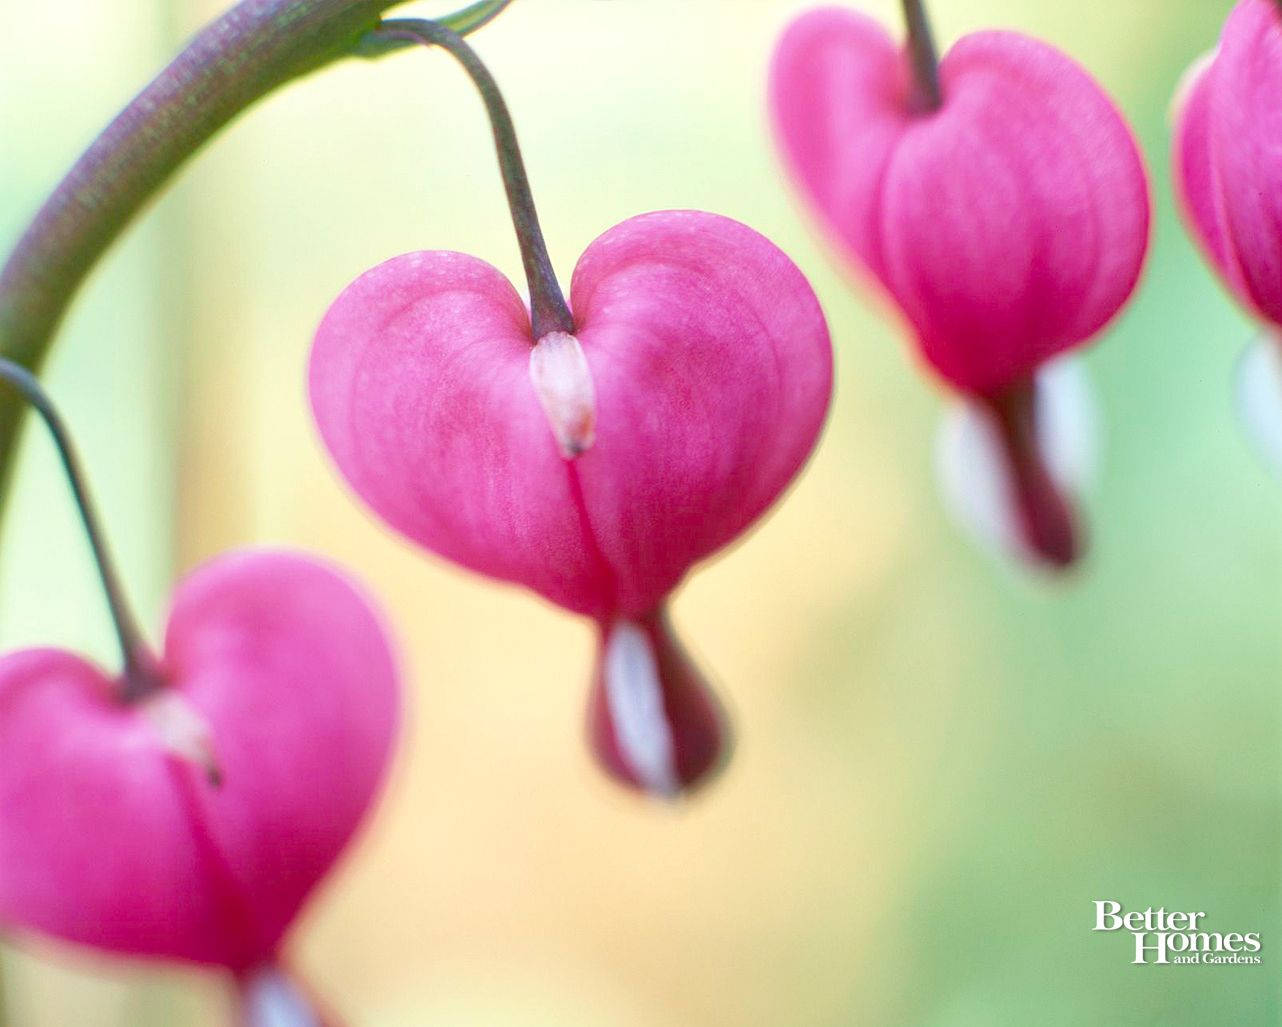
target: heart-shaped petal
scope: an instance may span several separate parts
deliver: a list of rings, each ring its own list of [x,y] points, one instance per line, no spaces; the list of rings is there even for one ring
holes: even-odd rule
[[[618,225],[591,244],[574,273],[571,300],[576,332],[592,381],[595,440],[583,454],[566,461],[530,376],[531,331],[527,314],[511,283],[486,263],[455,253],[416,253],[394,259],[364,274],[336,300],[318,331],[310,368],[311,400],[320,432],[349,483],[389,524],[429,549],[478,572],[525,585],[569,609],[596,617],[649,615],[692,565],[734,539],[762,514],[797,473],[817,439],[831,393],[831,350],[824,317],[808,283],[784,253],[751,229],[725,218],[697,211],[646,214]]]
[[[1282,14],[1271,0],[1241,0],[1226,21],[1218,52],[1196,64],[1186,77],[1175,104],[1174,163],[1176,191],[1189,224],[1235,297],[1273,323],[1282,325],[1282,165],[1277,158],[1282,141],[1282,106],[1277,102],[1282,85]]]
[[[1107,96],[1075,62],[1045,43],[1011,32],[981,32],[963,38],[943,58],[939,71],[944,104],[936,111],[921,115],[911,103],[907,58],[876,22],[852,11],[829,7],[799,17],[781,40],[772,68],[771,105],[778,138],[789,167],[830,235],[881,283],[914,326],[926,360],[959,389],[988,394],[1030,377],[1040,363],[1097,333],[1132,293],[1148,246],[1149,202],[1145,173],[1132,134]]]
[[[167,631],[164,664],[168,699],[178,698],[205,727],[223,781],[212,786],[202,769],[179,758],[144,707],[121,705],[118,684],[77,656],[57,650],[23,651],[0,660],[0,923],[116,952],[224,965],[240,972],[270,960],[303,902],[341,853],[364,816],[383,778],[398,718],[398,679],[384,631],[368,603],[335,571],[298,555],[262,552],[225,556],[191,575],[177,591]]]

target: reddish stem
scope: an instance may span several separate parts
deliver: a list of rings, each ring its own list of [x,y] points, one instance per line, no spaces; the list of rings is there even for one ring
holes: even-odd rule
[[[1038,438],[1037,427],[1037,386],[1029,379],[982,400],[994,418],[1010,474],[1011,496],[1020,535],[1033,554],[1048,566],[1058,569],[1067,568],[1081,556],[1084,547],[1080,529],[1073,506],[1051,474]]]

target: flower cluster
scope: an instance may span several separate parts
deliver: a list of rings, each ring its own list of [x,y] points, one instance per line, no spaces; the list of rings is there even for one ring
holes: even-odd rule
[[[494,79],[464,38],[440,21],[383,20],[360,43],[371,51],[417,43],[449,52],[475,82],[491,123],[529,296],[480,257],[437,249],[398,256],[357,277],[323,315],[309,359],[309,398],[320,437],[352,491],[386,524],[427,551],[490,578],[519,585],[591,623],[600,642],[595,670],[584,674],[589,747],[604,771],[624,786],[670,802],[704,784],[727,757],[730,730],[720,704],[681,645],[669,614],[670,598],[693,568],[751,530],[795,480],[817,444],[831,401],[833,352],[825,315],[803,272],[772,242],[740,221],[705,211],[673,210],[634,215],[602,233],[582,254],[564,294],[549,259],[512,122]],[[383,783],[401,715],[401,684],[392,642],[378,612],[344,573],[306,555],[252,551],[221,556],[177,587],[161,649],[153,654],[128,609],[69,436],[51,400],[23,366],[0,359],[0,376],[44,416],[66,465],[121,643],[122,670],[110,674],[70,651],[30,649],[0,657],[0,924],[118,953],[213,964],[233,973],[247,1023],[320,1023],[314,1002],[284,968],[289,926],[363,822]],[[1089,458],[1082,380],[1063,358],[1098,336],[1134,294],[1148,250],[1151,200],[1144,161],[1121,112],[1087,71],[1051,45],[1011,31],[977,31],[937,58],[923,4],[908,0],[905,44],[858,11],[828,7],[800,15],[782,35],[769,72],[769,108],[784,163],[829,242],[899,313],[924,363],[958,403],[940,451],[949,499],[980,533],[1039,566],[1065,568],[1085,552],[1079,493]],[[1269,0],[1240,0],[1216,52],[1191,72],[1176,109],[1174,156],[1179,197],[1194,235],[1233,295],[1271,327],[1276,363],[1282,320],[1282,17]],[[471,7],[448,23],[473,30],[507,5],[499,0]]]

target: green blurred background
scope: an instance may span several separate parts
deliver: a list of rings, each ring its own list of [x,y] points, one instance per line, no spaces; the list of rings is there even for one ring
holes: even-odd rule
[[[462,73],[441,53],[348,63],[289,89],[235,124],[110,256],[76,305],[48,373],[80,439],[134,595],[157,627],[172,578],[225,547],[270,541],[318,549],[357,569],[390,609],[413,676],[412,727],[387,800],[361,846],[299,925],[296,964],[354,1024],[637,1027],[886,1024],[1264,1024],[1278,1019],[1282,643],[1282,490],[1251,457],[1234,423],[1230,385],[1235,359],[1254,330],[1224,297],[1177,224],[1169,191],[1167,105],[1184,66],[1214,43],[1229,0],[1143,0],[1105,5],[1023,0],[934,0],[941,43],[977,27],[1012,26],[1055,42],[1088,65],[1133,119],[1153,172],[1157,215],[1153,253],[1139,297],[1087,358],[1102,403],[1106,449],[1091,505],[1093,555],[1069,582],[1034,581],[975,550],[944,517],[931,474],[941,396],[916,368],[892,319],[843,275],[816,241],[779,173],[763,115],[764,65],[796,0],[522,0],[475,41],[505,88],[519,126],[554,258],[566,277],[583,246],[608,226],[645,209],[694,206],[737,216],[776,239],[811,276],[832,323],[840,373],[833,415],[818,455],[786,503],[742,545],[693,576],[676,601],[676,622],[732,707],[740,743],[725,777],[681,810],[654,808],[617,792],[593,770],[581,741],[581,711],[594,641],[587,625],[521,592],[483,582],[401,544],[348,499],[318,446],[304,401],[304,359],[320,313],[351,277],[393,254],[420,248],[464,249],[520,273],[482,113]],[[10,243],[58,176],[112,114],[221,4],[191,0],[0,1],[0,242]],[[106,613],[48,443],[30,431],[0,561],[0,644],[59,643],[113,659]],[[9,1022],[18,1025],[207,1025],[225,1021],[221,982],[198,972],[124,967],[46,944],[25,943],[0,954]],[[1206,912],[1212,929],[1263,932],[1263,966],[1132,967],[1129,937],[1092,934],[1092,899]],[[861,5],[893,23],[892,0]],[[449,3],[405,7],[431,16]]]

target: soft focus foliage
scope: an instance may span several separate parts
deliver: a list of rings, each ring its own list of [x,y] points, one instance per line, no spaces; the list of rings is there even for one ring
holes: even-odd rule
[[[318,444],[303,393],[307,348],[323,310],[348,280],[392,254],[431,247],[471,251],[516,277],[520,269],[479,104],[450,60],[411,53],[374,66],[353,62],[270,101],[206,153],[96,277],[68,325],[49,378],[80,436],[130,579],[157,625],[172,575],[229,546],[270,539],[319,549],[357,570],[388,608],[407,647],[416,714],[391,795],[365,845],[304,923],[295,959],[339,1009],[368,1027],[636,1027],[894,1024],[1266,1023],[1276,1015],[1282,647],[1282,498],[1241,442],[1226,389],[1249,327],[1182,233],[1169,197],[1167,103],[1185,66],[1215,42],[1230,2],[1097,4],[935,0],[941,45],[979,27],[1004,26],[1049,39],[1092,70],[1134,123],[1156,176],[1154,254],[1136,302],[1087,357],[1102,392],[1104,445],[1092,557],[1067,587],[1043,589],[996,569],[951,529],[934,492],[929,453],[941,406],[916,375],[887,310],[849,285],[810,233],[773,157],[764,116],[765,63],[795,0],[520,0],[475,42],[510,96],[555,259],[563,277],[597,234],[637,210],[714,208],[766,232],[811,276],[832,325],[839,374],[833,419],[804,478],[763,528],[679,593],[673,620],[727,700],[740,738],[733,763],[712,791],[676,812],[651,809],[599,778],[578,735],[594,636],[587,626],[532,597],[421,558],[353,503]],[[123,100],[219,4],[78,0],[47,6],[1,0],[0,232],[10,239],[57,175]],[[47,442],[30,432],[18,508],[0,549],[0,642],[84,645],[110,658],[111,633]],[[13,1021],[23,1027],[208,1027],[221,1022],[216,988],[191,973],[126,971],[45,946],[1,957]],[[1145,969],[1129,966],[1125,938],[1090,934],[1092,898],[1208,911],[1221,925],[1265,932],[1265,966]],[[892,25],[898,4],[870,0],[865,9]],[[59,42],[37,57],[32,38]]]

